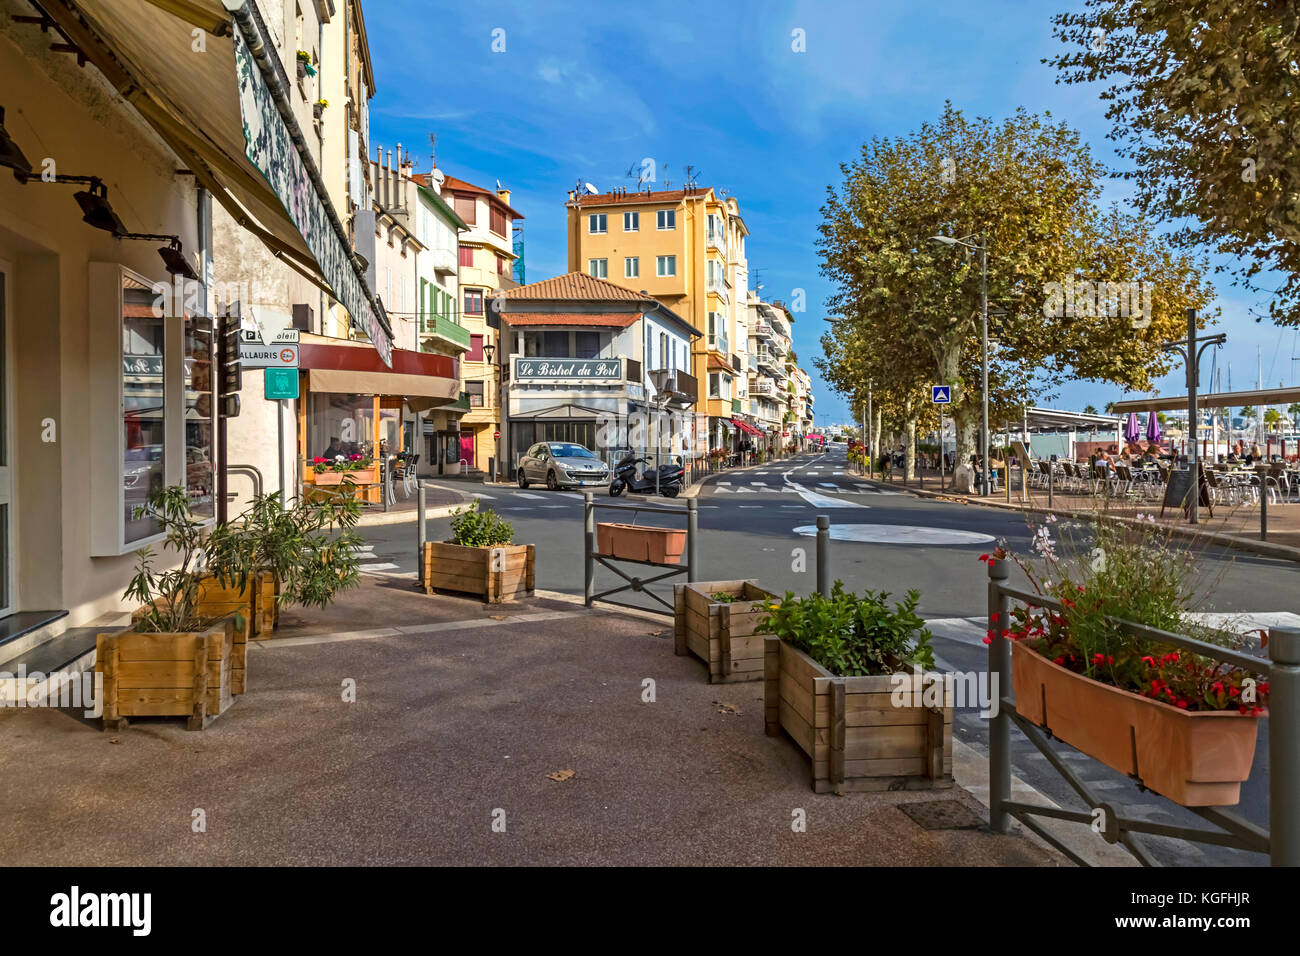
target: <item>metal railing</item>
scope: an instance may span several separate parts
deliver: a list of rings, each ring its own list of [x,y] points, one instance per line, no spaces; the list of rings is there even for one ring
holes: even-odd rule
[[[584,522],[583,539],[584,561],[584,603],[589,609],[597,599],[607,603],[642,610],[647,608],[629,602],[609,600],[610,596],[627,591],[644,594],[673,612],[673,603],[648,589],[650,585],[684,574],[689,583],[697,580],[698,558],[698,501],[688,498],[685,508],[596,502],[593,492],[584,492]],[[685,563],[669,565],[655,562],[613,557],[599,552],[595,516],[596,508],[612,511],[626,511],[637,512],[670,515],[685,518]],[[605,567],[627,583],[604,591],[596,592],[596,565]],[[615,565],[614,561],[630,564],[669,569],[647,578],[639,578]]]
[[[1125,621],[1113,621],[1124,633],[1172,646],[1258,674],[1269,681],[1269,826],[1266,830],[1228,810],[1214,807],[1186,807],[1221,830],[1202,830],[1116,816],[1101,834],[1109,842],[1122,844],[1143,866],[1158,865],[1135,837],[1143,833],[1269,854],[1273,866],[1300,866],[1300,704],[1300,628],[1274,627],[1269,632],[1267,659],[1201,642],[1192,638]],[[1012,600],[1062,613],[1064,606],[1054,598],[1007,586],[1009,561],[997,557],[988,564],[989,671],[1001,697],[989,725],[989,788],[990,828],[997,833],[1007,833],[1012,817],[1080,865],[1088,864],[1034,819],[1043,816],[1092,826],[1097,812],[1109,809],[1050,746],[1051,732],[1020,715],[1004,689],[1012,686],[1011,639],[1002,635]],[[1090,809],[1082,812],[1012,800],[1010,729],[1014,723]],[[1145,789],[1141,780],[1130,773],[1139,789]]]

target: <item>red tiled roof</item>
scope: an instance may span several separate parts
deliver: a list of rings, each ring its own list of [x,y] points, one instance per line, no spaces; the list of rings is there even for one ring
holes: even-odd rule
[[[711,354],[708,357],[708,369],[712,371],[722,371],[735,375],[737,370],[716,356]]]
[[[592,313],[588,314],[535,312],[519,313],[501,312],[501,317],[510,326],[586,326],[612,328],[626,328],[633,324],[641,315],[640,311],[620,313]]]
[[[599,279],[582,272],[573,272],[501,292],[506,300],[537,300],[556,301],[577,300],[610,302],[615,301],[635,302],[653,306],[658,304],[655,299],[647,294],[631,290],[604,279]]]
[[[466,192],[485,196],[503,206],[514,219],[524,219],[523,215],[500,199],[495,192],[472,184],[449,175],[444,174],[445,178],[442,189],[457,192]]]
[[[679,203],[685,198],[712,198],[712,187],[696,187],[690,192],[683,189],[658,191],[629,191],[625,193],[607,193],[595,195],[580,195],[575,200],[575,205],[583,208],[591,206],[641,203]]]

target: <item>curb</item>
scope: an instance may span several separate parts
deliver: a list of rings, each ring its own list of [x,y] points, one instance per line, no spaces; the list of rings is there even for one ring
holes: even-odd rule
[[[385,512],[381,511],[369,512],[362,515],[358,523],[358,527],[369,527],[390,525],[417,521],[418,509],[405,510]],[[475,500],[476,495],[456,489],[434,486],[457,495],[461,499],[454,504],[426,508],[426,518],[449,517],[456,509],[461,508]]]
[[[1231,549],[1300,563],[1300,547],[1271,543],[1219,532],[1195,532],[1179,526],[1171,526],[1172,537],[1188,540],[1199,540]],[[913,496],[954,502],[1028,514],[1047,514],[1080,519],[1093,518],[1093,513],[1060,508],[1051,508],[1035,505],[983,500],[979,497],[969,497],[946,492],[938,492],[903,486],[902,492]],[[1107,516],[1105,520],[1126,524],[1134,524],[1133,519]],[[891,483],[868,479],[870,484],[883,488],[891,488]],[[899,490],[895,482],[892,489]]]

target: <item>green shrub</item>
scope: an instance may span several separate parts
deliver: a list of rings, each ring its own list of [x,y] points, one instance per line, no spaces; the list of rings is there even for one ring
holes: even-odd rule
[[[919,598],[919,591],[909,589],[904,600],[889,608],[887,592],[864,591],[861,596],[845,590],[841,582],[836,580],[829,598],[816,594],[798,598],[788,591],[782,601],[768,604],[769,612],[760,622],[756,632],[774,634],[811,657],[836,676],[886,675],[916,667],[933,670],[935,664],[930,644],[931,635],[915,611]]]
[[[497,547],[511,544],[513,539],[513,530],[510,524],[501,520],[497,514],[490,509],[480,512],[478,508],[478,503],[476,499],[468,508],[454,510],[451,520],[452,542],[458,545],[470,547]]]

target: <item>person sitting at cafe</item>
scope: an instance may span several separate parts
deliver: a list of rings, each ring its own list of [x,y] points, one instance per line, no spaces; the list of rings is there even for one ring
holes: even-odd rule
[[[323,457],[331,460],[345,453],[343,446],[340,442],[338,437],[331,437],[329,445],[322,454]]]
[[[1247,460],[1247,464],[1252,464],[1263,460],[1262,452],[1258,443],[1253,443]]]

